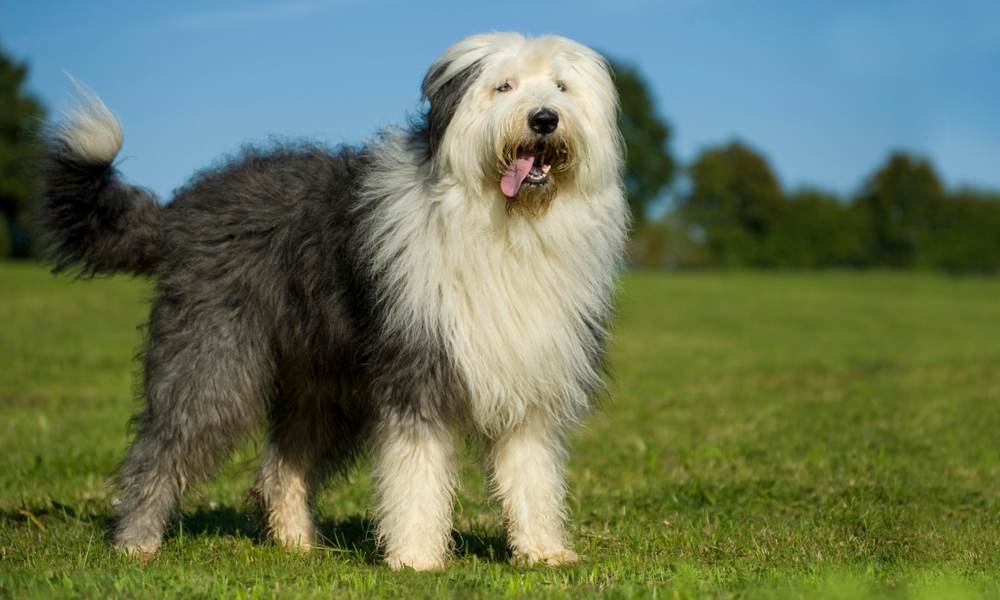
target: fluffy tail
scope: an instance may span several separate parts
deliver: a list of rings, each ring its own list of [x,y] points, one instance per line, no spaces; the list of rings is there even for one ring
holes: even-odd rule
[[[164,209],[150,191],[125,184],[113,166],[113,161],[122,146],[123,136],[118,120],[93,92],[77,84],[81,102],[77,109],[67,115],[61,123],[50,128],[45,136],[46,154],[42,169],[42,196],[39,206],[39,228],[54,271],[74,270],[84,277],[102,273],[126,272],[138,275],[154,274],[161,255],[161,240]]]

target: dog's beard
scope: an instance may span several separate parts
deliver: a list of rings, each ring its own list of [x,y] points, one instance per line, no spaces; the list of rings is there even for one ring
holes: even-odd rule
[[[544,138],[535,136],[507,141],[498,148],[496,169],[500,190],[507,199],[506,208],[508,214],[518,213],[537,216],[543,214],[556,196],[560,185],[566,183],[574,170],[575,158],[571,146],[564,137],[548,136]]]

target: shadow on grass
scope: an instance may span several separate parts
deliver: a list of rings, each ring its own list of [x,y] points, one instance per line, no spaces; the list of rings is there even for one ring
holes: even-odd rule
[[[468,532],[452,532],[455,557],[462,558],[475,556],[484,561],[491,562],[509,562],[511,555],[505,534],[489,530],[474,529]]]
[[[361,559],[370,564],[381,562],[382,554],[377,546],[375,538],[375,522],[368,517],[354,516],[339,520],[324,520],[319,523],[319,531],[324,544],[330,547],[355,553]],[[510,557],[506,536],[495,532],[472,529],[468,531],[452,531],[454,555],[459,558],[475,556],[484,561],[493,562],[507,562]]]
[[[167,530],[166,541],[175,538],[182,533],[183,537],[234,537],[248,539],[258,544],[269,543],[259,515],[252,509],[241,509],[225,506],[201,507],[191,512],[186,512]],[[53,501],[12,510],[0,511],[0,524],[45,530],[51,521],[81,521],[91,523],[102,531],[107,543],[111,543],[116,519],[104,510],[97,510],[93,507],[79,508]],[[354,554],[358,559],[371,564],[380,563],[382,555],[376,544],[374,520],[360,515],[338,520],[328,519],[320,520],[318,526],[320,541],[327,550]],[[454,555],[460,559],[474,556],[485,562],[506,562],[511,558],[505,534],[488,529],[473,528],[468,530],[452,532]]]
[[[175,537],[179,528],[183,530],[184,536],[200,537],[205,536],[219,536],[242,537],[247,538],[259,543],[265,540],[266,536],[256,515],[251,511],[241,511],[231,507],[221,507],[199,508],[193,512],[185,513],[180,517],[180,523],[171,528],[168,537]]]
[[[246,538],[258,543],[268,543],[268,538],[255,511],[242,511],[229,507],[210,508],[200,508],[183,516],[180,523],[185,537],[216,536],[229,536]],[[382,556],[375,539],[375,522],[366,516],[359,515],[338,520],[322,519],[318,522],[319,540],[327,550],[351,553],[364,562],[374,564],[381,561]],[[474,556],[486,562],[507,562],[510,558],[506,535],[488,530],[471,529],[467,531],[452,531],[454,553],[459,559]],[[167,536],[172,537],[178,535],[176,526]]]

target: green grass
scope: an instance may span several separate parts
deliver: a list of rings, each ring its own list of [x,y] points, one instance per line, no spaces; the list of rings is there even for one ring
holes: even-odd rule
[[[308,556],[288,554],[259,539],[242,498],[253,477],[255,447],[244,448],[218,478],[188,496],[181,519],[157,558],[144,567],[114,553],[105,540],[112,494],[106,482],[127,444],[134,363],[149,286],[126,278],[81,282],[53,278],[37,265],[0,265],[0,596],[206,596],[576,597],[603,594],[619,597],[1000,597],[1000,280],[947,278],[922,274],[633,274],[624,280],[612,359],[614,378],[612,397],[576,437],[570,465],[572,533],[586,562],[555,570],[509,566],[496,509],[485,494],[472,449],[456,511],[457,557],[443,573],[392,572],[380,564],[371,539],[367,471],[361,466],[346,480],[333,481],[317,506],[327,547]]]

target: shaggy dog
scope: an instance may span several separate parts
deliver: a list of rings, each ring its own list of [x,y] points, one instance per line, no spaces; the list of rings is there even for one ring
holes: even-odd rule
[[[377,538],[391,568],[440,569],[449,555],[458,434],[481,442],[493,489],[504,513],[515,560],[556,565],[577,560],[564,529],[565,434],[585,415],[600,385],[615,276],[620,267],[628,219],[621,178],[623,147],[617,124],[617,97],[608,66],[597,53],[566,38],[493,33],[463,38],[432,64],[421,85],[427,108],[409,127],[385,130],[364,147],[329,149],[307,144],[245,150],[226,164],[200,173],[166,204],[122,180],[112,165],[123,139],[118,121],[93,94],[49,135],[41,218],[55,268],[85,275],[124,272],[152,277],[156,283],[142,360],[144,409],[134,418],[135,437],[120,469],[115,544],[130,555],[152,557],[185,489],[210,475],[244,437],[266,422],[269,441],[253,494],[260,502],[269,532],[284,547],[308,549],[316,535],[309,504],[324,481],[364,451],[371,453],[376,491]]]

